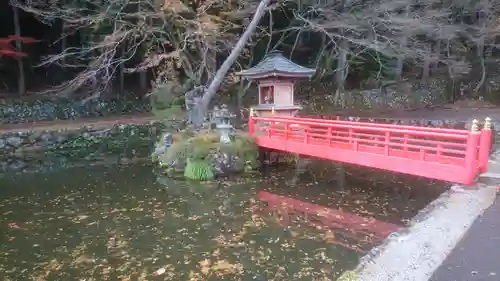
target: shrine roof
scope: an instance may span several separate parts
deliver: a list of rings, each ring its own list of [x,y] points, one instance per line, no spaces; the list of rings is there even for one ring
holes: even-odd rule
[[[301,78],[305,77],[309,78],[314,75],[315,71],[316,70],[305,67],[299,65],[284,57],[281,52],[277,51],[272,51],[267,54],[259,63],[251,68],[237,73],[237,75],[245,77],[249,79],[259,79],[271,77],[278,77]]]

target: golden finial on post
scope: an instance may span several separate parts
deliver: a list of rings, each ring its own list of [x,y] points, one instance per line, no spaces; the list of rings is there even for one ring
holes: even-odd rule
[[[482,127],[486,130],[491,130],[492,125],[491,122],[491,118],[487,117],[485,119],[484,127]]]
[[[478,120],[476,119],[475,118],[472,122],[471,132],[472,131],[478,131]]]

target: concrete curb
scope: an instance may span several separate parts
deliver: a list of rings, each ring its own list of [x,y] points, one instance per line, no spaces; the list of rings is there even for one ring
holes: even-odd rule
[[[409,227],[402,232],[392,234],[388,237],[383,245],[373,250],[362,259],[358,267],[352,272],[341,277],[340,280],[373,281],[427,281],[441,264],[467,231],[477,217],[495,201],[497,191],[496,186],[489,186],[479,183],[465,189],[458,186],[454,186],[422,210],[411,222]]]
[[[440,266],[466,233],[478,216],[494,203],[498,190],[498,180],[489,182],[482,178],[483,183],[479,182],[467,188],[455,185],[432,202],[410,221],[410,226],[398,233],[393,233],[385,240],[384,244],[374,249],[361,259],[360,263],[356,269],[345,273],[337,280],[348,281],[428,281],[434,272]],[[500,148],[491,155],[490,166],[499,165],[500,153]]]

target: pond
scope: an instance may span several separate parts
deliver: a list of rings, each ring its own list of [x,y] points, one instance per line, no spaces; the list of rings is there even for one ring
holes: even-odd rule
[[[216,280],[334,280],[346,270],[355,267],[361,257],[390,233],[402,226],[423,207],[443,191],[442,186],[422,181],[410,194],[404,195],[394,187],[404,185],[399,181],[389,181],[383,176],[380,182],[361,178],[347,175],[348,187],[340,188],[332,182],[315,178],[299,180],[295,185],[288,180],[294,176],[291,170],[272,170],[249,177],[223,180],[200,184],[157,178],[149,165],[134,164],[127,166],[114,165],[75,168],[49,173],[8,175],[0,178],[0,281],[36,280]],[[320,173],[318,177],[324,179],[329,177]]]

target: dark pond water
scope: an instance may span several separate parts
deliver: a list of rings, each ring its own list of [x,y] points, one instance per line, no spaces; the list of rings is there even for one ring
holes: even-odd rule
[[[290,184],[294,171],[271,171],[250,177],[200,184],[172,181],[154,176],[151,167],[136,164],[128,166],[107,166],[75,168],[52,173],[3,176],[0,181],[0,280],[58,280],[255,280],[334,280],[344,271],[356,266],[358,259],[370,249],[380,243],[385,236],[402,225],[443,190],[437,185],[422,181],[409,192],[401,192],[401,186],[408,185],[404,181],[379,172],[363,173],[366,178],[347,176],[348,187],[340,188],[331,180],[331,172],[319,172],[314,176],[305,176],[294,185]]]

